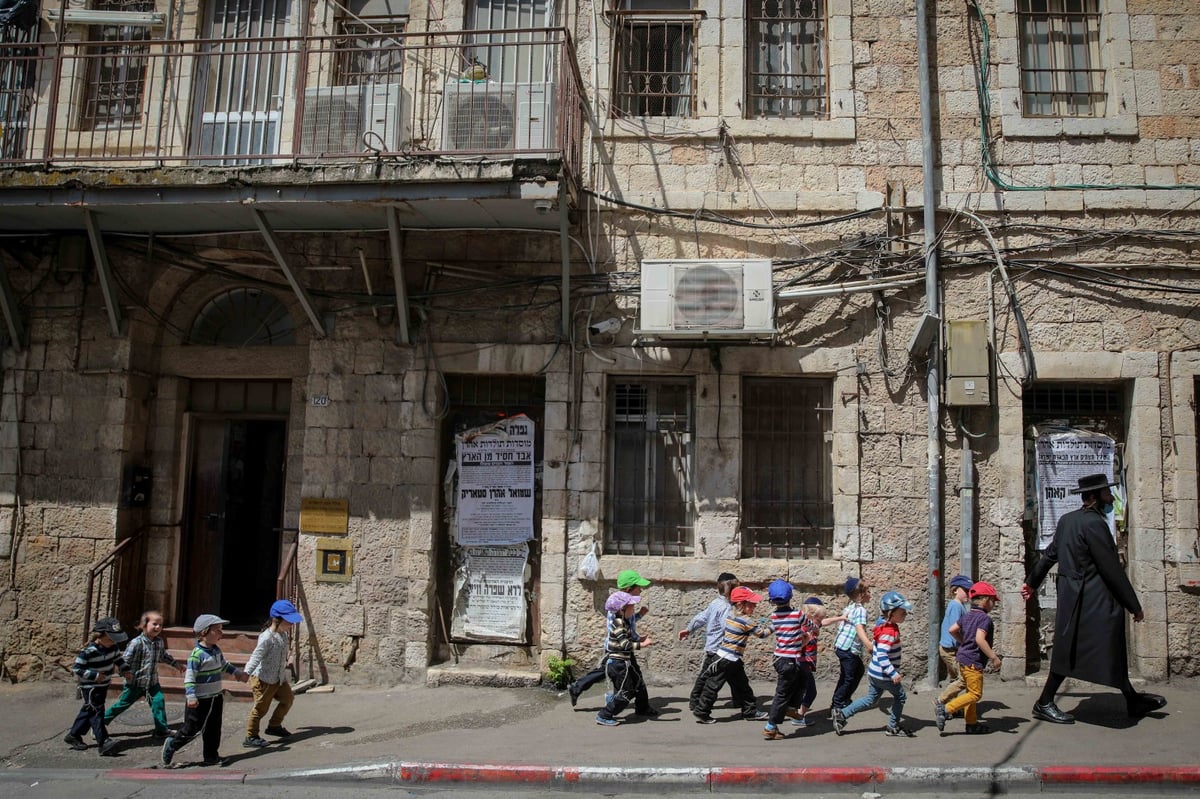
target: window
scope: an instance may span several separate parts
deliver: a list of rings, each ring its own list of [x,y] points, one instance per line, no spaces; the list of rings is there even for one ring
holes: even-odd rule
[[[824,0],[748,0],[746,5],[747,55],[747,94],[746,113],[749,118],[825,117],[827,113],[826,32]]]
[[[390,18],[380,19],[367,19],[343,17],[338,23],[337,85],[347,86],[354,85],[398,83],[401,79],[404,56],[403,40],[401,36],[405,30],[405,21]]]
[[[143,25],[95,25],[88,28],[88,40],[103,43],[89,48],[86,93],[81,111],[81,129],[91,129],[118,126],[134,126],[141,122],[149,55],[150,28]],[[154,0],[94,0],[91,10],[106,11],[148,12],[154,10]]]
[[[187,342],[194,345],[213,345],[239,347],[269,345],[290,345],[295,343],[295,324],[286,307],[271,294],[257,289],[235,288],[221,294],[209,301],[194,320]]]
[[[609,530],[605,552],[636,555],[688,555],[692,553],[695,506],[693,498],[693,389],[691,381],[615,379],[609,387]]]
[[[1004,137],[1129,136],[1138,133],[1137,108],[1130,25],[1127,0],[995,0],[995,30],[1011,37],[992,50],[997,56],[997,72]]]
[[[831,428],[831,383],[825,380],[789,378],[746,378],[743,385],[741,556],[745,557],[800,558],[827,558],[832,556],[833,526]]]
[[[1104,72],[1100,67],[1099,40],[1100,27],[1099,0],[1018,0],[1018,11],[1021,63],[1022,105],[1025,116],[1073,116],[1088,117],[1103,116],[1105,103]]]
[[[627,116],[669,117],[694,117],[696,113],[696,86],[697,64],[695,49],[699,14],[690,8],[690,0],[626,0],[626,7],[615,15],[616,49],[614,87],[614,109],[617,114]]]

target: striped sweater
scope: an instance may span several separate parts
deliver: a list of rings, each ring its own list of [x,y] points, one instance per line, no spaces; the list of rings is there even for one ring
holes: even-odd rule
[[[789,606],[775,608],[770,617],[771,626],[775,636],[775,644],[774,657],[796,659],[801,656],[806,640],[806,633],[804,627],[804,613]]]
[[[874,645],[868,669],[868,675],[872,678],[889,682],[898,672],[902,651],[898,626],[889,622],[882,622],[875,627],[874,634]]]
[[[105,647],[100,645],[98,641],[92,641],[83,648],[76,656],[72,670],[77,677],[81,686],[86,688],[101,684],[107,684],[107,680],[99,679],[103,676],[126,671],[125,662],[118,646]]]
[[[719,657],[732,661],[738,661],[742,659],[747,642],[751,635],[763,638],[770,634],[770,629],[751,618],[739,616],[730,615],[725,622],[723,639],[717,651]]]
[[[213,697],[221,693],[221,682],[223,674],[237,675],[241,672],[234,666],[226,662],[220,649],[217,645],[206,646],[198,642],[187,660],[184,682],[185,694],[189,700]]]
[[[641,648],[640,638],[633,630],[629,619],[626,619],[622,613],[609,613],[608,618],[607,635],[605,650],[608,658],[623,660],[631,660],[632,653]]]

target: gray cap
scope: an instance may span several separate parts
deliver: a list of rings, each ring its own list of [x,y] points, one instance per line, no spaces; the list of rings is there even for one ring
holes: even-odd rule
[[[228,620],[223,619],[216,615],[212,614],[202,614],[194,621],[193,629],[196,634],[199,634],[210,626],[220,624],[229,624]]]
[[[114,617],[105,617],[96,621],[92,628],[92,632],[107,635],[114,644],[119,644],[128,640],[128,635],[124,632],[118,619]]]

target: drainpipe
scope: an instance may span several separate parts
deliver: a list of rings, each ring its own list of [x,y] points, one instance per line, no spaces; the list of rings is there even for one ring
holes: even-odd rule
[[[927,681],[930,687],[936,687],[938,679],[938,637],[934,632],[940,629],[940,598],[943,593],[940,567],[942,558],[941,490],[942,476],[940,425],[941,344],[940,335],[932,338],[927,355],[926,382],[928,418],[927,430],[928,444],[928,614]],[[926,311],[940,317],[936,222],[935,167],[929,49],[927,0],[916,0],[915,8],[917,28],[918,62],[922,147],[924,239],[924,258],[926,274]]]
[[[974,566],[975,524],[976,478],[971,441],[971,436],[960,426],[962,441],[960,482],[961,486],[960,502],[961,508],[960,573],[969,576],[977,575]]]

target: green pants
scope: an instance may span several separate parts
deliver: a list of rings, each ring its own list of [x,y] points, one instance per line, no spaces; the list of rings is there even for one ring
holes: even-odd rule
[[[154,722],[155,733],[165,736],[169,731],[165,711],[165,700],[160,685],[156,682],[144,689],[131,684],[127,683],[117,700],[105,711],[104,718],[106,725],[122,713],[142,696],[146,696]]]

